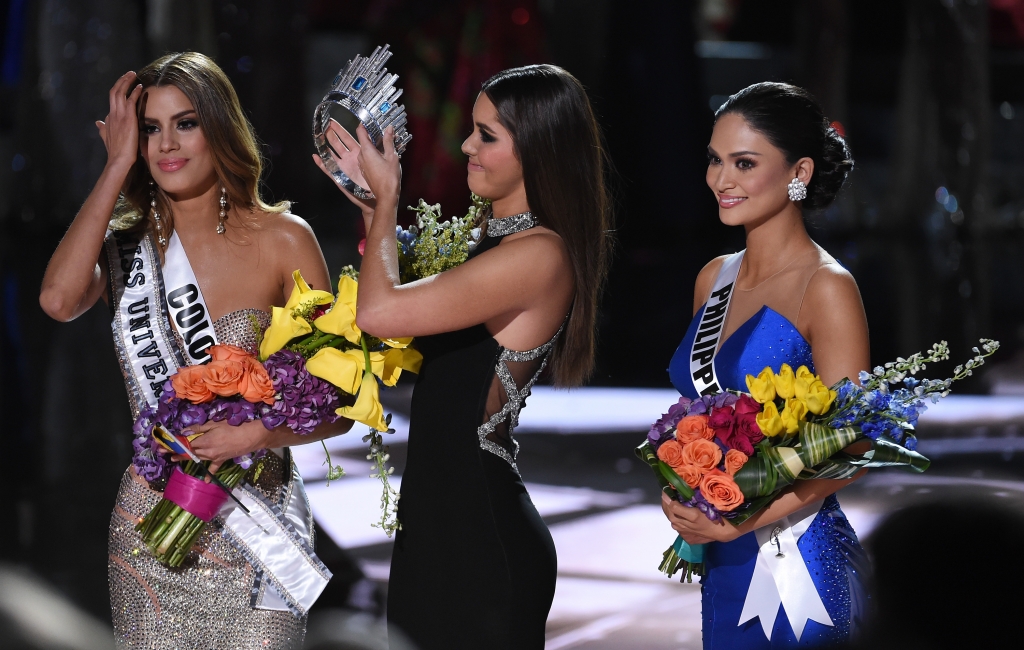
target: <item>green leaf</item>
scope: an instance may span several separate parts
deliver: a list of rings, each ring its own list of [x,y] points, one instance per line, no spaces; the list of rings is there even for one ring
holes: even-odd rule
[[[806,467],[815,467],[842,450],[863,436],[859,430],[853,427],[846,427],[838,429],[811,422],[800,422],[800,441],[799,454]]]
[[[762,454],[765,448],[761,447],[762,453],[751,457],[736,473],[733,478],[743,493],[745,500],[750,500],[762,496],[774,493],[778,482],[778,472],[768,458]]]
[[[694,492],[674,471],[671,467],[662,461],[659,461],[658,468],[661,474],[671,486],[676,490],[683,499],[688,500],[693,498]]]

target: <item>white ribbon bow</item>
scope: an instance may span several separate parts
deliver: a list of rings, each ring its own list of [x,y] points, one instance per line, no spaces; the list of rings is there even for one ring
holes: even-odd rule
[[[754,530],[759,547],[753,575],[748,589],[738,625],[758,617],[766,637],[770,640],[779,609],[782,604],[798,642],[809,619],[830,626],[834,625],[814,584],[797,544],[799,539],[812,523],[822,505],[821,500],[806,507],[775,523]]]

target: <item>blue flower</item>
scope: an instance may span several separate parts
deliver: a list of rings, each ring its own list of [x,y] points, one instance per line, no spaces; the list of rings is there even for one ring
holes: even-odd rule
[[[871,409],[877,412],[884,411],[889,405],[892,396],[877,390],[866,392],[863,399]]]
[[[906,439],[903,444],[906,449],[913,451],[917,450],[917,438],[912,435],[907,435]]]
[[[881,435],[885,433],[885,424],[876,420],[869,420],[861,423],[861,430],[864,435],[873,440],[876,440]]]

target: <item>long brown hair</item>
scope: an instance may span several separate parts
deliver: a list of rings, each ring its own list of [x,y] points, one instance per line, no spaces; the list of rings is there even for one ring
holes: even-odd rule
[[[169,53],[138,71],[138,82],[145,88],[173,85],[183,92],[195,108],[199,125],[210,147],[214,167],[231,206],[245,206],[251,212],[285,212],[291,205],[284,201],[271,205],[263,201],[259,188],[263,167],[263,159],[253,129],[242,110],[236,93],[227,76],[212,59],[199,52]],[[153,232],[155,228],[151,207],[151,191],[155,190],[156,209],[160,214],[165,235],[173,229],[173,215],[168,197],[152,181],[150,171],[140,153],[125,182],[120,210],[130,210],[144,217],[144,227]]]
[[[564,331],[553,351],[551,366],[555,384],[561,386],[579,386],[591,375],[594,365],[598,297],[607,274],[610,248],[611,205],[606,184],[609,163],[599,127],[584,88],[570,73],[554,65],[532,65],[502,71],[484,83],[482,89],[497,109],[499,120],[511,135],[516,154],[522,166],[528,204],[538,222],[556,232],[566,245],[573,267],[575,286],[574,303]]]

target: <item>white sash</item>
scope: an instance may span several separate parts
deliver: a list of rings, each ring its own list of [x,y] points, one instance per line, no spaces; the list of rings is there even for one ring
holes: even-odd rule
[[[164,255],[163,274],[166,291],[168,311],[185,343],[185,349],[181,351],[195,364],[205,363],[210,357],[207,349],[218,342],[202,292],[177,233],[173,232]]]
[[[690,352],[690,372],[694,385],[699,395],[714,394],[723,392],[716,375],[714,360],[717,352],[743,255],[742,251],[729,256],[724,260],[704,309]]]
[[[140,237],[133,233],[117,232],[105,240],[111,296],[112,331],[119,360],[130,398],[134,418],[143,407],[156,405],[164,383],[184,363],[170,328],[165,303],[159,256],[149,236]]]
[[[766,637],[770,640],[781,604],[799,642],[808,619],[830,626],[834,625],[814,584],[797,544],[799,539],[812,523],[820,510],[823,501],[818,501],[778,521],[754,530],[759,547],[754,570],[741,613],[738,626],[758,616]]]
[[[257,489],[244,484],[234,489],[234,493],[249,509],[251,517],[247,516],[231,501],[226,502],[219,513],[225,523],[224,535],[256,570],[250,605],[256,609],[290,611],[297,616],[304,616],[326,586],[333,575],[314,553],[311,542],[312,538],[313,522],[301,477],[293,464],[287,493],[279,506],[266,499]]]
[[[759,547],[753,575],[747,593],[738,626],[758,616],[766,637],[770,640],[780,604],[784,608],[797,640],[801,637],[808,619],[827,625],[833,624],[816,589],[796,542],[812,523],[823,503],[819,501],[804,508],[779,521],[754,530]],[[690,353],[690,372],[696,391],[702,395],[723,392],[716,375],[715,360],[744,252],[742,251],[725,258],[706,304]]]
[[[209,359],[207,348],[217,341],[202,293],[176,232],[170,239],[163,268],[151,237],[116,231],[106,242],[111,290],[114,339],[135,418],[143,407],[157,405],[164,381],[186,362],[170,328],[171,317],[178,326],[193,365]],[[303,617],[333,575],[312,551],[313,522],[301,477],[292,465],[292,475],[280,506],[265,499],[256,489],[244,484],[233,491],[248,508],[253,518],[248,517],[229,500],[219,513],[225,524],[223,533],[255,569],[252,602],[253,608],[289,611]]]

